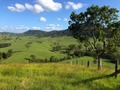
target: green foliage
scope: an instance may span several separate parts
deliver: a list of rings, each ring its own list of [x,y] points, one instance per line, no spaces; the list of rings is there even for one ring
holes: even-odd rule
[[[28,50],[29,49],[32,43],[33,42],[27,42],[29,43],[25,44],[25,46]]]
[[[11,50],[13,49],[10,49],[6,52],[8,53],[2,52],[0,52],[0,61],[2,61],[2,59],[6,59],[12,56],[13,51]]]
[[[37,59],[35,55],[30,55],[30,62],[36,62]]]
[[[11,46],[11,43],[1,43],[0,46],[0,48],[3,48]]]
[[[86,11],[84,12],[79,13],[81,14],[77,14],[74,12],[72,12],[70,16],[71,20],[72,21],[69,21],[70,26],[69,27],[70,31],[72,32],[73,36],[81,42],[82,42],[86,43],[84,44],[87,50],[88,45],[90,48],[91,46],[92,51],[95,52],[98,58],[98,62],[99,61],[100,61],[101,55],[105,53],[107,51],[107,47],[109,47],[111,51],[111,52],[115,52],[114,48],[113,47],[113,46],[108,45],[110,44],[109,41],[113,43],[114,40],[117,35],[116,34],[119,30],[120,32],[120,22],[118,20],[118,10],[115,8],[111,8],[108,6],[104,6],[100,7],[96,5],[97,6],[91,5],[93,6],[88,7]],[[98,63],[98,66],[101,66],[99,62]],[[91,39],[92,37],[92,41]],[[100,67],[99,68],[100,70]]]
[[[84,56],[84,53],[82,49],[82,45],[80,44],[78,45],[72,44],[70,45],[66,48],[66,52],[64,53],[67,53],[69,59],[70,58],[72,57],[72,58]]]
[[[12,49],[9,49],[7,53],[7,57],[10,57],[12,55],[13,51]]]
[[[52,46],[52,50],[53,52],[56,51],[60,51],[62,47],[58,42],[54,42]]]
[[[50,62],[53,62],[55,59],[55,57],[53,56],[50,57]]]

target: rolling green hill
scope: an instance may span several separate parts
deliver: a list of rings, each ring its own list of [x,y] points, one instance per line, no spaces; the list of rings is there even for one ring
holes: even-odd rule
[[[61,58],[66,56],[68,55],[63,53],[60,51],[58,52],[54,51],[56,52],[51,51],[53,46],[54,46],[54,43],[59,43],[62,47],[63,48],[67,47],[72,44],[78,45],[81,44],[77,42],[74,38],[70,36],[50,37],[41,37],[31,36],[17,35],[1,34],[0,37],[0,43],[11,43],[12,45],[8,47],[2,48],[0,48],[0,52],[6,52],[10,49],[14,50],[12,56],[6,59],[2,59],[0,63],[0,89],[3,90],[54,90],[117,90],[120,88],[119,81],[120,83],[120,78],[119,74],[117,79],[113,78],[115,77],[110,77],[109,75],[114,72],[114,63],[108,62],[110,61],[106,59],[102,59],[103,63],[103,66],[102,71],[98,71],[97,68],[97,64],[93,63],[94,59],[90,56],[86,56],[78,58],[77,57],[72,59],[66,60],[60,62],[52,63],[29,63],[28,59],[29,59],[31,55],[35,55],[37,58],[42,59],[49,58],[53,56],[60,59]],[[88,69],[87,66],[88,59],[90,62],[90,66]],[[29,44],[29,47],[25,46]]]
[[[55,42],[59,43],[62,47],[63,48],[67,47],[72,44],[80,45],[79,44],[74,38],[69,36],[68,38],[68,36],[56,37],[45,37],[41,38],[33,36],[18,36],[12,35],[14,36],[8,35],[2,35],[0,40],[0,43],[11,43],[13,44],[9,47],[4,48],[0,48],[0,52],[6,52],[10,49],[14,50],[13,51],[13,52],[12,56],[6,59],[2,59],[1,63],[28,63],[31,55],[35,55],[37,57],[35,58],[42,59],[48,59],[52,56],[54,56],[54,57],[59,59],[63,58],[67,56],[67,54],[60,52],[62,51],[56,52],[51,51],[53,46]],[[91,57],[85,56],[86,57],[76,58],[72,59],[63,61],[61,62],[57,62],[60,63],[73,63],[73,64],[77,62],[77,60],[80,65],[85,65],[85,67],[89,59],[90,63],[90,66],[95,66],[96,68],[97,64],[98,63],[94,64],[93,61],[95,60]],[[103,61],[103,66],[106,67],[113,68],[114,66],[114,64],[110,62],[108,61],[110,60],[105,59],[101,60]],[[28,48],[26,47],[26,43],[27,44],[30,43]],[[10,40],[6,39],[8,38],[12,38]]]
[[[13,54],[11,57],[5,60],[1,60],[5,63],[18,63],[16,62],[26,63],[29,61],[25,59],[30,57],[30,55],[34,55],[38,58],[48,58],[52,56],[56,56],[54,57],[59,58],[66,56],[66,55],[63,54],[58,52],[51,52],[52,47],[54,42],[58,42],[61,44],[59,45],[66,46],[67,46],[71,44],[77,44],[76,40],[74,38],[70,37],[58,37],[54,38],[50,37],[46,37],[40,38],[32,36],[17,36],[3,35],[2,37],[1,35],[0,43],[11,43],[13,44],[9,47],[4,48],[0,48],[0,51],[3,52],[7,52],[7,50],[12,49],[14,53]],[[31,43],[29,48],[28,49],[25,45],[28,43]],[[9,40],[7,40],[7,38],[12,38]]]

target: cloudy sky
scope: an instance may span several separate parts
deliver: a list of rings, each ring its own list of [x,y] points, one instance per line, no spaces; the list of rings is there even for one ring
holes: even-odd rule
[[[86,10],[86,8],[92,5],[92,4],[101,6],[105,5],[109,5],[111,7],[118,8],[116,9],[120,10],[120,0],[0,0],[0,32],[12,32],[19,33],[24,32],[30,29],[35,29],[48,31],[55,30],[60,30],[67,29],[68,25],[69,17],[72,11],[76,11],[76,13],[78,13]]]

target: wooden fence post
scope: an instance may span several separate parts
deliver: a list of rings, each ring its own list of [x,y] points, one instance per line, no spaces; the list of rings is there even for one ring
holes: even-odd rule
[[[117,73],[119,64],[119,60],[115,60],[115,78],[117,78]]]
[[[82,61],[82,66],[83,64],[83,59]]]
[[[76,65],[78,65],[78,60],[76,60]]]
[[[88,68],[90,64],[88,59],[87,66]]]

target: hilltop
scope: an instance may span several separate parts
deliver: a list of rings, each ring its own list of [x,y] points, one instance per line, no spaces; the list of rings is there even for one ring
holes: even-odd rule
[[[24,35],[33,36],[38,36],[42,37],[43,35],[44,37],[48,36],[46,37],[51,36],[70,36],[71,34],[71,32],[67,29],[65,30],[61,30],[59,31],[55,30],[47,32],[48,31],[38,30],[29,30],[23,33]]]

